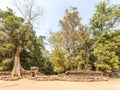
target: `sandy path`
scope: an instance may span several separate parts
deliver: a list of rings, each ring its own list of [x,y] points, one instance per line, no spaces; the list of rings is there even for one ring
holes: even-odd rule
[[[34,81],[26,79],[21,79],[23,80],[13,81],[0,81],[0,90],[120,90],[120,80],[116,80],[101,82],[75,82],[59,81]]]

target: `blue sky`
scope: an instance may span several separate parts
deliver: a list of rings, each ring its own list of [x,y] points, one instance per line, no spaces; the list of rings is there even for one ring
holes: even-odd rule
[[[45,17],[43,17],[43,19],[39,28],[40,29],[36,29],[37,36],[38,35],[43,35],[48,36],[50,31],[58,31],[59,29],[59,20],[60,20],[64,17],[65,9],[70,8],[68,7],[73,6],[77,7],[80,14],[80,16],[82,19],[81,23],[82,22],[84,24],[88,24],[89,22],[89,20],[92,16],[95,11],[95,6],[98,2],[103,1],[105,0],[38,0],[39,4],[40,2],[41,7],[43,7],[46,13],[45,12]],[[0,0],[0,8],[2,9],[6,9],[4,8],[9,7],[15,10],[14,12],[17,13],[19,12],[17,11],[12,3],[13,3],[13,0]],[[113,4],[120,4],[120,0],[110,0],[110,3]]]

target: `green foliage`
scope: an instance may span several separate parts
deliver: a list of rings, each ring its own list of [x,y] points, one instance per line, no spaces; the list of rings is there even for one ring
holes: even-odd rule
[[[44,41],[45,37],[44,36],[36,37],[31,24],[29,23],[25,23],[23,18],[16,16],[11,9],[6,10],[8,11],[1,11],[0,14],[0,25],[1,23],[0,32],[0,70],[11,70],[11,69],[13,65],[13,60],[16,53],[17,49],[19,49],[20,56],[21,64],[25,69],[29,70],[31,66],[38,66],[39,70],[44,73],[47,74],[51,74],[51,72],[47,70],[51,70],[52,72],[52,66],[49,60],[48,54],[44,46]],[[8,60],[6,61],[7,58],[11,58],[12,62],[11,63],[7,63]],[[48,63],[49,65],[47,65]],[[47,67],[49,66],[49,68]]]
[[[102,2],[97,5],[96,6],[96,11],[90,21],[90,29],[86,26],[82,25],[80,22],[81,19],[78,14],[79,14],[76,8],[72,8],[69,12],[69,10],[66,10],[66,13],[63,19],[64,20],[60,20],[60,26],[61,28],[59,32],[53,33],[51,34],[50,41],[51,45],[52,43],[53,50],[50,57],[52,60],[54,71],[58,73],[63,72],[67,70],[85,70],[89,69],[93,70],[97,70],[107,73],[105,72],[109,72],[118,71],[119,66],[120,54],[120,30],[116,30],[119,28],[116,24],[117,23],[119,23],[119,16],[120,18],[119,10],[120,5],[109,5],[109,3],[107,2]],[[64,52],[65,50],[65,53],[61,53]]]
[[[51,61],[53,65],[53,68],[54,72],[61,73],[65,71],[65,62],[66,56],[65,58],[66,51],[60,50],[59,49],[52,51],[53,52],[49,55],[51,55],[50,58]]]
[[[9,58],[7,58],[3,60],[2,61],[0,64],[0,71],[10,71],[12,67],[12,63],[13,63],[11,59]]]
[[[49,75],[54,74],[53,67],[53,66],[49,58],[47,58],[44,63],[44,67],[43,71],[45,71],[43,73],[47,75]]]
[[[72,8],[65,10],[65,15],[63,19],[59,21],[60,26],[60,30],[58,32],[54,32],[50,33],[50,36],[49,41],[52,49],[50,53],[45,49],[45,45],[44,41],[45,37],[43,36],[36,37],[34,32],[33,30],[33,26],[29,23],[25,23],[24,19],[15,15],[13,12],[13,10],[8,8],[8,9],[9,10],[5,11],[0,10],[0,70],[10,70],[13,65],[13,60],[17,50],[18,48],[20,54],[21,64],[25,69],[29,69],[32,66],[38,66],[40,71],[41,72],[47,74],[62,73],[68,70],[97,70],[101,71],[105,73],[117,71],[119,71],[120,65],[119,67],[120,59],[120,30],[118,25],[120,22],[120,5],[111,5],[107,2],[101,2],[97,5],[96,6],[96,10],[93,16],[90,20],[90,27],[81,24],[80,22],[81,18],[79,17],[79,13],[75,7],[70,7]]]
[[[29,69],[31,65],[32,66],[38,66],[40,70],[43,68],[44,64],[44,58],[42,54],[43,52],[41,51],[45,51],[43,39],[45,38],[43,37],[36,38],[35,34],[30,23],[25,23],[23,18],[19,17],[14,15],[13,11],[10,9],[6,10],[8,11],[1,11],[0,14],[0,25],[1,23],[0,32],[0,55],[1,67],[2,65],[1,70],[8,70],[8,67],[11,71],[11,67],[10,69],[9,66],[5,65],[5,62],[4,64],[6,58],[11,58],[13,60],[16,53],[16,49],[19,48],[20,57],[22,66],[26,69]],[[14,65],[11,63],[10,63],[10,66]]]
[[[79,16],[79,11],[78,13],[77,8],[72,7],[69,11],[68,8],[65,13],[64,19],[59,21],[60,23],[61,30],[59,32],[53,33],[52,33],[50,38],[49,40],[53,48],[53,51],[51,53],[51,57],[50,55],[53,64],[54,70],[55,72],[59,73],[63,72],[67,70],[75,70],[86,69],[90,66],[88,65],[89,61],[88,62],[89,55],[89,50],[91,46],[92,45],[88,42],[91,40],[90,37],[90,30],[85,26],[80,23],[81,18]]]
[[[1,10],[0,14],[1,18],[0,16],[0,23],[1,25],[0,30],[1,28],[0,35],[0,54],[1,60],[5,61],[4,60],[4,59],[9,58],[14,59],[15,53],[16,55],[16,51],[19,47],[19,52],[17,53],[21,53],[24,50],[29,48],[32,42],[35,38],[33,29],[32,29],[30,24],[26,23],[24,23],[24,19],[15,15],[12,10],[13,9],[9,9],[9,7],[7,11],[3,11]]]
[[[104,45],[100,43],[99,43],[96,48],[95,48],[93,52],[96,57],[97,60],[96,60],[94,64],[95,64],[95,67],[98,68],[96,69],[104,72],[108,72],[115,71],[118,69],[118,55],[117,57],[114,51],[109,51],[106,45]]]
[[[25,69],[29,70],[31,66],[37,66],[39,68],[40,72],[44,73],[45,74],[52,74],[53,72],[51,71],[53,71],[51,63],[49,60],[48,54],[49,54],[47,50],[45,49],[44,45],[44,41],[45,37],[43,36],[38,36],[40,37],[36,37],[35,41],[32,43],[30,48],[22,51],[21,56],[21,64]]]
[[[120,28],[115,24],[118,23],[119,23],[120,11],[119,12],[120,8],[119,9],[120,5],[110,5],[106,2],[102,2],[100,3],[95,7],[97,8],[96,11],[91,20],[91,28],[93,31],[94,44],[93,47],[93,54],[95,58],[94,63],[95,68],[96,66],[96,70],[100,70],[104,72],[109,72],[116,71],[118,70],[118,66],[119,60],[118,55],[116,53],[116,49],[120,50],[119,49],[118,47],[119,47],[118,43],[120,43],[119,39],[120,35],[116,34],[116,32],[120,31],[118,30],[116,31],[117,28]]]

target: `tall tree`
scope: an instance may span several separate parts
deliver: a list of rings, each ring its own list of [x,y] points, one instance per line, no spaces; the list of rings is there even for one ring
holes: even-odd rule
[[[9,50],[13,53],[12,54],[11,58],[12,56],[14,60],[14,66],[11,73],[13,77],[14,76],[19,76],[19,77],[21,76],[21,72],[24,71],[24,70],[20,64],[20,55],[22,51],[22,50],[26,50],[31,44],[33,40],[34,41],[35,39],[34,32],[30,24],[26,23],[24,23],[24,19],[20,17],[16,16],[15,15],[12,10],[13,9],[9,9],[6,11],[2,11],[0,12],[1,14],[1,20],[0,22],[3,27],[3,29],[2,29],[5,35],[7,36],[6,38],[5,36],[6,42],[5,40],[3,44],[7,44],[5,45],[8,46],[7,50]],[[8,36],[9,37],[8,40],[7,39]],[[7,47],[2,46],[5,48]],[[12,48],[12,51],[11,50]]]
[[[63,40],[65,41],[62,41],[66,44],[64,44],[65,48],[68,52],[69,61],[68,61],[70,65],[70,68],[73,69],[80,69],[80,68],[81,64],[82,66],[81,68],[83,69],[87,69],[88,67],[89,52],[90,46],[90,31],[88,27],[84,25],[83,26],[80,22],[81,18],[79,16],[79,11],[78,13],[77,8],[73,7],[69,10],[66,10],[66,13],[63,20],[60,20],[61,30],[63,33]],[[76,62],[80,62],[79,65],[75,65]]]
[[[68,8],[65,12],[65,16],[64,16],[63,20],[61,20],[59,21],[62,33],[63,33],[64,41],[65,45],[64,46],[67,51],[68,51],[68,55],[71,55],[73,51],[74,46],[74,42],[76,41],[78,37],[77,38],[77,33],[76,28],[77,30],[80,23],[81,18],[79,16],[79,12],[78,12],[76,7],[71,7],[69,11]]]
[[[38,0],[23,0],[17,1],[19,0],[14,0],[14,2],[15,6],[22,15],[26,21],[27,22],[33,24],[37,23],[36,24],[40,23],[41,19],[41,18],[44,14],[44,10],[42,9],[37,1]]]
[[[54,64],[53,66],[57,66],[54,68],[56,68],[59,70],[65,71],[67,70],[88,69],[89,65],[89,59],[90,43],[90,31],[87,26],[81,24],[80,22],[81,18],[79,17],[79,13],[75,7],[71,7],[71,8],[66,10],[65,15],[63,19],[59,21],[60,25],[60,31],[51,35],[50,42],[51,43],[53,47],[53,51],[51,52],[52,56],[51,57]],[[58,62],[59,63],[54,63],[54,62]],[[62,63],[63,61],[63,64],[59,64]],[[61,69],[60,67],[61,65]],[[54,57],[56,58],[53,58]],[[58,68],[57,67],[58,65]]]
[[[116,55],[115,51],[111,51],[113,50],[109,48],[113,48],[110,46],[109,45],[115,42],[111,42],[110,37],[111,33],[113,33],[118,27],[117,28],[117,23],[119,23],[120,13],[120,5],[111,5],[107,2],[102,2],[100,3],[96,6],[96,11],[91,20],[91,28],[93,31],[93,36],[94,40],[93,51],[95,58],[96,56],[95,60],[96,59],[94,64],[96,68],[96,70],[105,70],[105,72],[109,71],[109,72],[114,70],[112,69],[117,69],[118,67],[118,57]],[[111,64],[113,65],[111,69]]]
[[[68,52],[64,49],[64,45],[63,36],[62,32],[58,32],[56,33],[51,33],[51,37],[50,35],[49,41],[52,47],[52,52],[50,54],[50,60],[53,66],[53,71],[59,73],[61,73],[65,71],[65,63],[66,57],[65,57],[67,53]]]

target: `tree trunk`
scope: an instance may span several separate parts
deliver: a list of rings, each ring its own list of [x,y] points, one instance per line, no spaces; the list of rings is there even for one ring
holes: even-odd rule
[[[21,73],[24,71],[25,71],[20,64],[20,47],[18,47],[15,54],[14,61],[14,65],[11,73],[12,77],[21,77]]]

